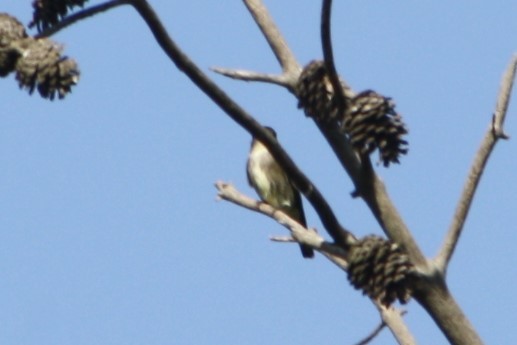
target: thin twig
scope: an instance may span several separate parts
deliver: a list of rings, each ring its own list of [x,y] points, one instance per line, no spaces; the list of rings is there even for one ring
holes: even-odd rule
[[[130,4],[131,0],[112,0],[101,4],[90,7],[67,17],[54,26],[51,27],[36,35],[35,34],[35,38],[39,38],[48,37],[69,26],[79,21],[95,15],[106,11],[118,6]]]
[[[219,181],[214,185],[218,191],[218,197],[222,199],[256,212],[261,213],[275,220],[289,230],[292,236],[291,238],[277,237],[271,239],[277,242],[295,242],[309,246],[318,251],[339,257],[344,260],[346,253],[342,248],[327,242],[318,234],[313,230],[305,228],[282,211],[274,208],[266,203],[258,201],[241,193],[231,184]]]
[[[321,36],[323,53],[325,64],[334,92],[334,97],[336,97],[338,107],[342,112],[345,108],[347,103],[344,91],[335,66],[332,46],[331,33],[331,16],[332,0],[323,0],[322,4],[321,23]]]
[[[496,106],[492,121],[479,148],[472,165],[450,226],[442,246],[439,253],[434,260],[438,270],[445,275],[449,263],[460,238],[464,224],[469,212],[474,196],[488,160],[499,138],[504,139],[508,137],[504,132],[503,127],[517,67],[517,55],[514,55],[506,71],[503,76]]]
[[[247,81],[251,81],[264,82],[278,85],[283,87],[290,88],[291,86],[287,79],[285,74],[278,75],[272,74],[258,73],[253,71],[241,70],[229,69],[218,67],[214,67],[210,69],[216,73],[217,73],[230,78],[238,80]]]
[[[390,330],[397,341],[399,345],[415,345],[416,341],[404,322],[402,317],[407,313],[405,310],[400,310],[393,308],[387,308],[383,305],[377,303],[376,305],[381,315],[382,322],[386,324]]]
[[[268,133],[257,121],[235,102],[207,76],[198,67],[172,40],[153,9],[146,0],[133,0],[132,4],[149,26],[155,38],[164,51],[180,70],[184,72],[191,80],[197,86],[216,104],[229,116],[252,135],[263,143],[292,180],[296,187],[307,199],[312,205],[318,214],[325,228],[334,241],[345,248],[354,240],[353,235],[342,226],[328,203],[316,187],[295,164],[283,148]]]

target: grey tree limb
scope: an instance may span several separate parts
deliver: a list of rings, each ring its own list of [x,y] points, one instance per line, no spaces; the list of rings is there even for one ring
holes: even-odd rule
[[[445,275],[449,263],[457,245],[472,203],[476,191],[489,158],[499,139],[508,139],[508,135],[505,134],[503,128],[511,95],[517,67],[517,55],[514,55],[511,60],[505,73],[502,78],[500,89],[494,113],[488,129],[477,152],[464,186],[462,193],[457,205],[451,224],[438,254],[434,260],[438,269]]]

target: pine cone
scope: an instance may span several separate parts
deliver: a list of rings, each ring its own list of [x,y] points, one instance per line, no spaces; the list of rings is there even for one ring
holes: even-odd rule
[[[379,300],[382,304],[388,307],[397,299],[402,303],[406,303],[411,298],[411,290],[408,285],[408,276],[413,270],[413,266],[406,255],[397,244],[388,241],[380,237],[371,235],[366,237],[351,245],[347,258],[349,263],[348,276],[349,281],[356,289],[360,289],[371,298]]]
[[[16,62],[19,56],[18,52],[10,48],[11,42],[27,37],[24,26],[16,18],[4,13],[0,13],[0,77],[4,77],[14,70]]]
[[[408,152],[408,142],[401,138],[408,133],[400,115],[394,110],[395,106],[394,102],[389,98],[383,96],[371,90],[367,90],[360,93],[351,100],[351,105],[348,107],[342,122],[342,128],[349,137],[352,144],[361,154],[369,154],[377,148],[379,151],[380,159],[386,167],[391,163],[399,163],[399,156]]]
[[[33,19],[29,25],[30,28],[36,26],[38,31],[40,32],[59,23],[60,20],[66,16],[69,10],[76,6],[82,7],[88,0],[34,0],[32,5],[34,10],[33,15]]]
[[[53,42],[47,39],[39,39],[27,38],[16,42],[15,43],[16,48],[23,53],[16,65],[16,77],[21,88],[26,87],[31,95],[36,86],[42,97],[53,100],[56,92],[61,100],[67,93],[71,92],[71,87],[77,83],[79,75],[78,68],[75,61],[65,56],[61,56],[61,52],[62,48]]]
[[[334,92],[324,62],[315,60],[309,63],[303,70],[298,80],[296,90],[299,101],[298,108],[303,108],[307,117],[312,117],[319,121],[323,121],[330,122],[338,119],[339,110],[333,99]]]

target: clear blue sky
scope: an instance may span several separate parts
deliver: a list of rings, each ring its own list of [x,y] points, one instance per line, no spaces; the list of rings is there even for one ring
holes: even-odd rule
[[[271,243],[267,237],[287,233],[270,219],[215,199],[214,181],[221,179],[233,182],[241,190],[254,195],[246,182],[244,168],[250,138],[182,75],[159,49],[146,26],[129,6],[84,21],[54,37],[81,66],[81,82],[64,101],[47,101],[18,89],[13,76],[0,80],[0,344],[285,344],[352,344],[370,332],[380,321],[370,302],[349,286],[344,274],[320,256],[311,261],[302,261],[297,246]],[[337,68],[355,90],[371,88],[394,98],[410,129],[410,151],[399,166],[377,170],[426,255],[434,255],[442,241],[475,151],[490,121],[501,77],[512,54],[517,52],[517,1],[461,1],[451,2],[422,2],[336,1],[333,19]],[[487,344],[517,344],[514,312],[517,308],[515,255],[517,211],[517,109],[515,96],[507,117],[506,131],[513,139],[498,144],[480,186],[460,244],[449,271],[450,289]],[[296,107],[296,99],[279,87],[233,81],[212,74],[215,80],[260,121],[277,129],[281,142],[329,200],[343,224],[360,236],[381,231],[362,201],[349,198],[353,186],[312,124]],[[151,1],[175,40],[203,68],[222,66],[277,73],[279,67],[241,1],[186,1]],[[319,40],[319,1],[270,1],[265,1],[301,64],[322,56]],[[407,307],[406,321],[420,344],[446,344],[445,339],[414,300]],[[4,1],[0,9],[17,16],[24,24],[30,21],[31,1]],[[309,224],[323,230],[314,212],[306,205]],[[393,337],[385,330],[375,344],[393,344]]]

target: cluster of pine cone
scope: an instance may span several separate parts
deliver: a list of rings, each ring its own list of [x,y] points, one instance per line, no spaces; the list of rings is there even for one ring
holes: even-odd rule
[[[35,38],[28,36],[23,25],[16,18],[4,13],[0,13],[0,77],[4,77],[12,72],[16,72],[16,78],[20,87],[28,89],[31,94],[36,88],[42,97],[52,99],[57,95],[62,98],[71,91],[71,87],[77,83],[79,76],[79,71],[76,62],[61,54],[62,48],[52,41],[46,38]]]
[[[304,109],[307,116],[312,117],[318,121],[329,123],[335,123],[345,133],[356,150],[362,154],[369,154],[378,148],[380,159],[386,167],[391,163],[399,163],[399,156],[408,152],[408,142],[403,138],[408,132],[400,116],[395,110],[395,104],[391,99],[383,96],[371,90],[364,91],[353,97],[346,97],[344,106],[340,108],[336,100],[335,93],[329,78],[327,70],[323,61],[313,61],[304,68],[299,78],[297,86],[298,106]]]

